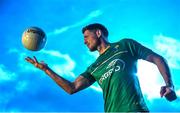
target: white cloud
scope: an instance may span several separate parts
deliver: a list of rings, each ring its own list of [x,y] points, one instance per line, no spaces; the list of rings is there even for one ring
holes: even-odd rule
[[[88,49],[87,54],[88,54],[94,58],[95,60],[99,55],[100,54],[96,51],[97,52],[90,52]]]
[[[5,111],[6,109],[7,104],[12,100],[10,99],[13,99],[17,93],[17,92],[21,91],[22,93],[26,88],[27,90],[27,82],[25,81],[19,81],[18,78],[18,73],[13,72],[9,70],[8,69],[7,67],[2,64],[0,64],[0,74],[1,72],[0,77],[0,111]],[[11,84],[9,84],[9,82],[14,82]],[[7,86],[9,87],[6,87]]]
[[[3,82],[9,81],[13,81],[16,80],[17,76],[17,74],[8,70],[3,64],[0,64],[0,74],[1,72],[0,77],[0,83]]]
[[[104,13],[100,10],[95,10],[91,12],[85,17],[85,18],[78,22],[72,25],[67,26],[60,28],[57,29],[51,32],[47,33],[48,36],[53,35],[57,35],[67,31],[68,30],[72,28],[74,28],[82,25],[89,22],[90,21],[94,18],[98,17]]]
[[[77,23],[71,26],[73,27],[77,27],[87,23],[93,19],[94,18],[101,16],[103,13],[103,11],[101,10],[95,10],[91,12],[84,18],[84,19]]]
[[[138,60],[138,76],[140,83],[143,94],[146,95],[149,100],[153,99],[154,98],[160,98],[160,94],[159,94],[161,86],[165,85],[164,84],[164,82],[162,76],[161,76],[159,71],[158,70],[157,66],[153,64],[143,60]]]
[[[180,98],[180,89],[176,91],[176,93]]]
[[[159,52],[164,55],[164,56],[167,60],[169,65],[171,65],[169,66],[176,69],[180,69],[180,47],[179,49],[180,45],[180,41],[173,39],[175,38],[164,36],[161,34],[160,35],[156,35],[154,36],[154,40],[155,46],[158,51]]]
[[[10,101],[14,98],[15,98],[16,93],[20,91],[23,92],[26,88],[27,90],[27,83],[26,81],[22,81],[18,80],[19,76],[19,74],[15,72],[13,72],[6,67],[5,65],[1,64],[0,65],[0,110],[1,112],[6,111],[7,106]],[[16,51],[15,49],[11,51]]]
[[[89,87],[96,91],[102,93],[102,89],[99,85],[97,86],[93,84],[93,85]]]
[[[73,60],[72,59],[68,54],[62,54],[58,51],[52,50],[42,50],[38,52],[38,54],[34,53],[36,52],[31,52],[31,54],[32,56],[29,57],[36,56],[38,60],[41,59],[45,60],[44,62],[48,64],[53,70],[62,76],[70,77],[74,78],[75,77],[75,73],[74,75],[73,71],[75,67],[75,61]],[[19,53],[16,55],[20,55],[18,56],[19,60],[18,58],[19,61],[18,66],[20,67],[19,71],[23,72],[27,72],[38,71],[40,70],[36,68],[31,64],[29,64],[29,63],[25,61],[25,57],[29,56],[28,55],[28,53],[20,52],[16,49],[13,49],[9,50],[9,53]]]
[[[81,55],[82,58],[84,63],[88,66],[92,64],[97,58],[99,55],[100,54],[96,51],[97,52],[91,52],[88,50],[87,49],[86,54]]]
[[[50,33],[55,34],[60,34],[67,31],[68,29],[69,31],[70,26],[67,26],[59,29],[57,29],[52,32],[47,34],[52,34]]]
[[[75,66],[75,61],[72,60],[68,54],[61,54],[60,52],[52,50],[42,50],[42,54],[48,55],[49,56],[53,58],[47,58],[50,59],[55,59],[53,60],[49,61],[53,63],[52,65],[52,69],[53,67],[54,71],[63,76],[64,75],[68,77],[73,77],[74,79],[75,75],[72,71],[74,70]],[[60,59],[60,61],[57,60]],[[63,62],[61,61],[64,60]]]
[[[28,82],[24,80],[25,81],[21,81],[17,82],[15,89],[16,87],[16,91],[18,91],[18,92],[27,90],[27,88],[31,86],[28,86],[28,83]]]
[[[64,26],[66,27],[59,28],[54,30],[54,31],[47,33],[47,35],[48,37],[52,35],[57,35],[62,33],[65,32],[71,28],[71,26]]]

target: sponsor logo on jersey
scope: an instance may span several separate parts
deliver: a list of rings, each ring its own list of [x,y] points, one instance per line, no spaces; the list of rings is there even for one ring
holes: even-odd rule
[[[104,80],[105,80],[112,75],[112,73],[120,71],[123,71],[125,67],[125,62],[123,60],[119,59],[115,59],[111,61],[106,68],[107,71],[103,74],[99,80],[99,83],[102,84]]]

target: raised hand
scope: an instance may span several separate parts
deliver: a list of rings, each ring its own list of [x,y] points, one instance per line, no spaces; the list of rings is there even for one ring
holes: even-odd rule
[[[48,68],[48,65],[42,61],[40,62],[39,63],[37,59],[34,55],[33,58],[29,57],[26,57],[25,60],[30,63],[34,65],[36,67],[44,71]]]

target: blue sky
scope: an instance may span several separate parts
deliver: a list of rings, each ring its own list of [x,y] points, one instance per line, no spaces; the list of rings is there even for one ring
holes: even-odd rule
[[[0,0],[0,19],[1,23],[0,30],[1,38],[0,53],[1,51],[0,60],[0,112],[41,112],[45,111],[50,112],[80,112],[84,111],[86,112],[103,111],[103,99],[101,89],[96,84],[74,95],[69,95],[60,88],[43,72],[35,68],[23,60],[27,56],[31,56],[35,55],[39,60],[44,60],[52,69],[65,78],[72,81],[90,65],[98,56],[97,52],[91,53],[83,42],[83,36],[80,29],[85,25],[96,22],[104,24],[109,29],[109,41],[114,42],[127,37],[138,41],[166,58],[170,67],[177,95],[180,96],[180,84],[179,80],[180,66],[180,21],[180,7],[179,9],[180,1],[178,0],[97,0],[27,0],[25,1],[21,0],[17,1],[11,0]],[[180,100],[178,99],[173,102],[169,102],[159,96],[159,89],[164,83],[162,78],[156,66],[145,61],[139,60],[138,65],[138,74],[142,90],[147,104],[150,110],[158,112],[159,111],[176,111],[180,112]],[[21,42],[21,39],[23,31],[30,26],[36,26],[41,28],[46,32],[47,38],[47,44],[43,50],[36,52],[29,51],[24,48]]]

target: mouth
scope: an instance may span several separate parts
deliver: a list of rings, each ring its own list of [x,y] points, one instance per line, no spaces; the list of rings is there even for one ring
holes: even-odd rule
[[[88,43],[86,43],[86,44],[88,48],[90,44]]]

